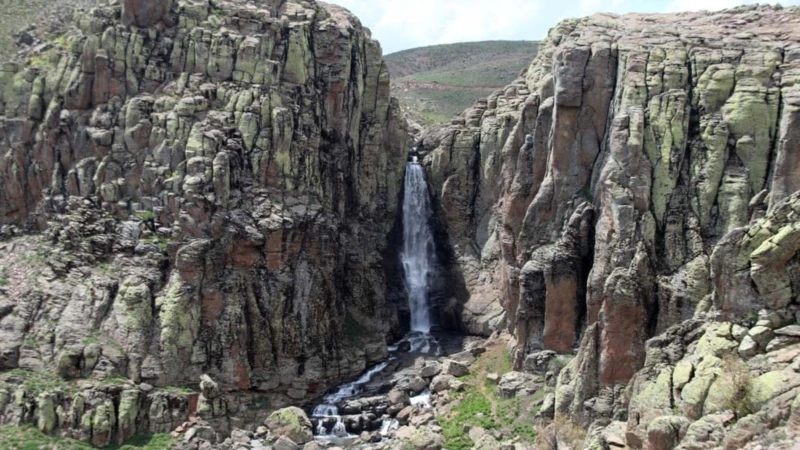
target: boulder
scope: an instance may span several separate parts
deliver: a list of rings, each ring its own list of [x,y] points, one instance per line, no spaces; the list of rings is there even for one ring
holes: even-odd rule
[[[540,351],[532,353],[526,356],[523,365],[524,370],[536,374],[546,374],[549,370],[550,361],[557,356],[556,352],[549,350]]]
[[[220,393],[219,389],[218,384],[211,379],[206,373],[201,376],[200,389],[202,393],[205,398],[210,400],[219,397]]]
[[[291,440],[295,444],[302,445],[312,440],[313,438],[312,424],[305,412],[301,409],[296,407],[288,407],[272,413],[265,422],[266,426],[273,435],[284,436]]]
[[[452,389],[451,388],[451,384],[456,381],[455,377],[451,375],[445,374],[441,374],[433,378],[430,385],[430,391],[437,393]]]
[[[748,359],[758,354],[759,350],[758,344],[752,337],[748,335],[743,338],[739,346],[738,350],[738,354],[743,358]]]
[[[274,450],[299,450],[300,446],[290,438],[284,435],[280,435],[272,446]]]
[[[408,395],[406,392],[399,390],[393,390],[389,392],[388,397],[389,404],[393,406],[396,405],[405,405],[409,404],[410,400]]]
[[[769,342],[773,339],[775,335],[773,331],[769,328],[764,326],[756,326],[751,328],[749,332],[749,336],[762,348],[766,348]]]
[[[442,373],[456,377],[461,377],[469,374],[470,373],[469,369],[466,364],[455,360],[450,359],[446,359],[442,365]]]
[[[424,378],[431,378],[439,374],[442,370],[442,366],[439,362],[435,361],[429,361],[421,369],[419,375]]]
[[[537,384],[535,379],[532,375],[519,372],[510,372],[503,375],[498,384],[498,392],[501,397],[507,399],[525,395],[529,395],[538,390],[541,386]]]

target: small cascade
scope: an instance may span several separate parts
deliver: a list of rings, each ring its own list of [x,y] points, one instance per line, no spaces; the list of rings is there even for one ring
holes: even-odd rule
[[[312,413],[312,417],[319,420],[316,430],[317,437],[334,437],[338,438],[349,437],[346,427],[339,412],[337,405],[341,402],[355,397],[362,393],[364,385],[370,382],[374,376],[382,371],[387,367],[388,363],[384,362],[370,369],[355,381],[342,385],[334,392],[323,397],[323,402],[315,407]],[[334,419],[335,421],[330,433],[326,426],[327,419]]]
[[[413,352],[431,353],[433,347],[438,345],[430,334],[432,323],[430,311],[429,296],[430,278],[436,265],[436,258],[434,236],[430,223],[433,212],[424,170],[418,162],[417,157],[413,156],[407,165],[405,177],[403,213],[403,250],[401,256],[404,272],[404,278],[409,304],[411,323],[411,332],[407,338]]]
[[[429,389],[425,389],[424,391],[417,395],[410,398],[410,402],[412,406],[423,409],[432,407],[431,400],[431,392]]]

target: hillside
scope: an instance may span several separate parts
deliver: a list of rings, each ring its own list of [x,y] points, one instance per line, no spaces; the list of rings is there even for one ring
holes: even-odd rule
[[[0,0],[0,8],[3,12],[0,16],[0,61],[10,60],[18,50],[15,40],[15,35],[25,30],[30,37],[42,39],[46,35],[60,34],[64,27],[72,22],[73,15],[76,10],[87,9],[96,4],[98,0]]]
[[[485,97],[514,80],[536,54],[539,43],[531,41],[487,41],[431,46],[406,50],[387,55],[385,59],[393,79],[393,94],[399,98],[404,108],[411,111],[413,117],[423,123],[445,122],[468,107],[477,99]]]

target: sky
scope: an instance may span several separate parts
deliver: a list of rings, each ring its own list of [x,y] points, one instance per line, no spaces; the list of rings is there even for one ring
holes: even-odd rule
[[[715,10],[758,2],[750,0],[327,0],[333,3],[340,4],[355,13],[381,43],[385,54],[416,47],[459,42],[491,40],[539,40],[546,36],[548,30],[562,19],[584,16],[599,12],[671,12],[691,10]],[[800,6],[800,0],[782,0],[782,6]],[[762,1],[761,3],[778,3]]]

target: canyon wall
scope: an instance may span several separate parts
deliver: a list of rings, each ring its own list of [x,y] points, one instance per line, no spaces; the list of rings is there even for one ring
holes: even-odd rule
[[[56,373],[60,378],[100,380],[122,377],[151,385],[197,387],[201,374],[208,374],[222,391],[268,394],[272,408],[306,401],[386,356],[386,339],[401,332],[395,303],[387,302],[387,272],[397,265],[387,238],[395,225],[408,144],[406,125],[389,93],[389,77],[379,45],[353,15],[338,6],[314,1],[287,1],[129,0],[95,8],[80,18],[78,28],[0,67],[0,296],[0,368]],[[225,417],[247,408],[232,400],[227,407],[216,402],[213,413]],[[391,297],[403,304],[402,293]]]
[[[759,310],[778,311],[789,317],[797,309],[800,281],[797,195],[800,185],[800,9],[751,6],[722,11],[657,15],[600,15],[563,22],[551,30],[526,74],[505,89],[476,104],[446,127],[423,136],[421,148],[455,254],[455,270],[462,272],[468,293],[451,301],[466,331],[481,334],[507,329],[514,333],[514,367],[521,368],[527,355],[545,348],[567,354],[578,348],[577,357],[561,375],[556,398],[557,410],[587,424],[594,418],[626,413],[623,388],[645,364],[647,340],[697,316],[755,322]]]

